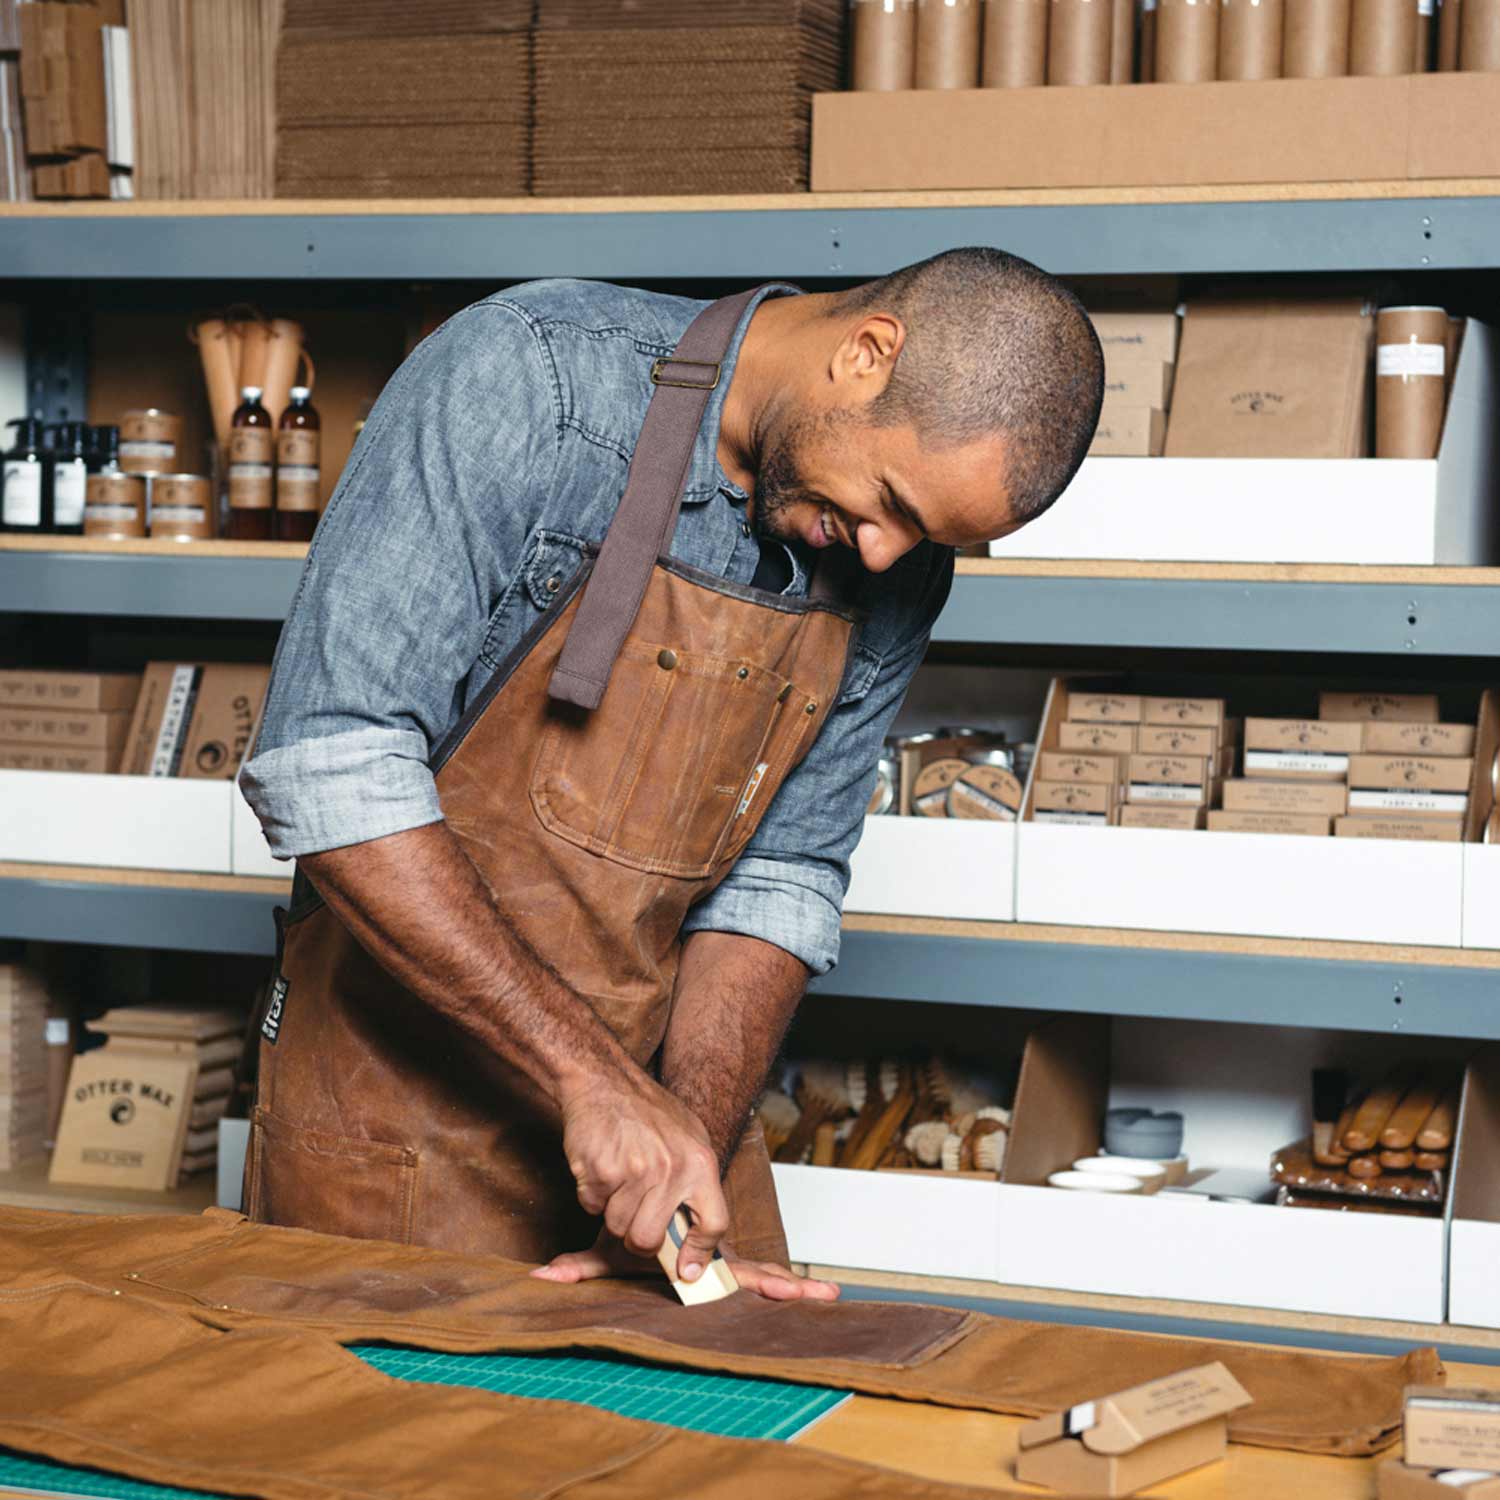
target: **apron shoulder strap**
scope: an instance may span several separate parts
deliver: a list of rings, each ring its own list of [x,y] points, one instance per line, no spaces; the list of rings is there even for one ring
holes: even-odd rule
[[[589,710],[599,706],[621,647],[636,619],[656,561],[670,546],[703,415],[721,376],[722,363],[740,319],[759,287],[712,303],[688,327],[672,356],[655,361],[650,375],[655,387],[630,465],[627,486],[588,581],[548,688],[550,698]]]

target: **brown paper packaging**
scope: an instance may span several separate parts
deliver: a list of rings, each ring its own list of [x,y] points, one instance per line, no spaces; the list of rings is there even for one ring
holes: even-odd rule
[[[221,449],[227,446],[233,413],[239,402],[239,341],[231,336],[230,326],[222,319],[210,319],[198,323],[192,331],[192,341],[197,345],[201,359],[216,441]]]
[[[1140,20],[1140,31],[1138,61],[1138,76],[1141,83],[1155,82],[1155,64],[1157,21],[1157,0],[1142,0]]]
[[[1459,63],[1459,42],[1461,11],[1461,0],[1438,0],[1439,5],[1437,29],[1438,33],[1435,58],[1435,70],[1443,72],[1457,71]]]
[[[1218,0],[1160,0],[1157,19],[1155,81],[1163,83],[1196,83],[1216,80],[1217,72],[1219,7]]]
[[[263,379],[257,383],[263,387],[262,403],[275,422],[289,403],[291,386],[297,382],[298,363],[302,356],[304,332],[301,324],[285,319],[274,319],[271,324]]]
[[[249,385],[264,390],[266,370],[272,333],[270,322],[256,318],[237,323],[240,345],[237,386],[240,390]],[[235,392],[237,405],[239,389]]]
[[[1436,0],[1418,0],[1418,8],[1413,59],[1411,71],[1416,74],[1431,71],[1434,45],[1434,24],[1432,7]]]
[[[1396,76],[1410,73],[1417,43],[1417,0],[1352,0],[1349,64],[1349,74],[1356,76]]]
[[[1219,28],[1218,76],[1221,80],[1249,81],[1280,77],[1283,46],[1283,0],[1222,0]]]
[[[1444,417],[1446,356],[1449,324],[1444,308],[1420,307],[1386,307],[1377,314],[1375,401],[1377,458],[1433,459],[1436,455]]]
[[[1133,82],[1135,73],[1135,0],[1112,0],[1112,30],[1110,82],[1117,84]]]
[[[1465,71],[1500,71],[1500,0],[1463,0],[1460,10],[1458,67]]]
[[[1047,63],[1047,84],[1052,85],[1092,85],[1108,83],[1109,76],[1113,19],[1112,0],[1050,0],[1050,12]]]
[[[915,85],[919,89],[972,89],[978,85],[982,14],[980,0],[917,0]]]
[[[1285,0],[1284,33],[1282,73],[1286,78],[1320,78],[1345,76],[1348,70],[1351,0]]]
[[[916,0],[851,0],[851,87],[858,91],[898,91],[914,88],[916,45]]]
[[[986,88],[1037,87],[1046,83],[1048,19],[1050,0],[986,0],[984,24],[984,44],[981,83]]]

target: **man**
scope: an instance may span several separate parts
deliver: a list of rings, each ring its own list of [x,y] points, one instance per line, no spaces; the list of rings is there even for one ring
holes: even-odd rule
[[[953,549],[1010,533],[1050,505],[1078,467],[1098,419],[1103,358],[1077,299],[1033,265],[992,249],[955,250],[852,291],[810,295],[780,284],[710,305],[600,284],[547,282],[512,288],[462,311],[414,351],[381,396],[321,522],[279,650],[259,740],[241,778],[275,852],[300,861],[265,1038],[246,1184],[247,1211],[261,1220],[548,1262],[537,1274],[568,1282],[643,1264],[682,1204],[692,1219],[678,1274],[695,1280],[721,1240],[740,1285],[773,1298],[836,1297],[837,1288],[791,1276],[754,1104],[809,976],[835,964],[843,893],[880,746],[950,588]]]

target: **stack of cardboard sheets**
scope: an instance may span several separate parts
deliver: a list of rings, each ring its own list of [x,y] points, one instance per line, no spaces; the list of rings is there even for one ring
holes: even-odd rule
[[[46,1129],[47,1100],[45,1028],[48,996],[38,975],[21,965],[0,965],[0,1170],[10,1170],[43,1152]]]
[[[531,0],[438,0],[416,7],[387,0],[288,0],[277,70],[277,193],[290,197],[519,196],[528,192],[530,101]]]
[[[799,191],[807,187],[811,95],[842,86],[844,0],[727,0],[709,7],[686,0],[664,0],[647,6],[636,0],[539,0],[536,39],[533,192],[550,196],[631,195]]]
[[[19,7],[20,51],[19,83],[24,117],[26,154],[33,168],[32,187],[37,197],[109,197],[110,181],[106,160],[107,126],[104,74],[103,13],[97,6],[38,0]]]

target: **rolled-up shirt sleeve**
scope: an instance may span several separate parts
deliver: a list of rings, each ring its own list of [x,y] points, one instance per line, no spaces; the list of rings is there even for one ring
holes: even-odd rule
[[[398,370],[376,403],[316,533],[277,651],[260,731],[239,780],[276,856],[291,857],[357,844],[441,820],[442,812],[428,760],[434,747],[459,716],[463,682],[479,655],[491,616],[523,554],[531,489],[549,486],[557,464],[558,420],[547,363],[527,314],[512,303],[492,298],[458,314],[421,344]]]
[[[689,911],[683,933],[704,930],[734,932],[768,941],[799,958],[815,975],[829,972],[838,960],[843,900],[849,883],[849,858],[858,841],[873,790],[880,750],[912,677],[923,658],[933,625],[947,598],[953,574],[953,551],[925,544],[889,574],[866,579],[867,594],[885,593],[887,607],[901,616],[901,632],[883,654],[867,688],[861,683],[857,656],[853,678],[805,759],[785,781],[735,867],[718,887]]]

